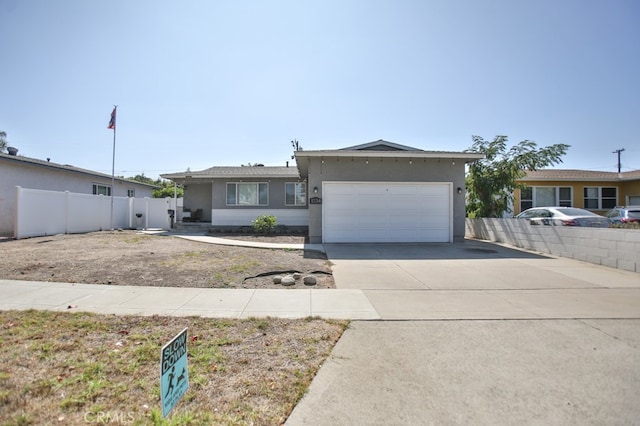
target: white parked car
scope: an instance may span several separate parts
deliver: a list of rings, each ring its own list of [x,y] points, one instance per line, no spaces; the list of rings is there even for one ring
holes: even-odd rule
[[[596,214],[587,210],[571,207],[533,207],[522,212],[516,216],[516,218],[529,220],[532,225],[571,226],[596,227],[608,228],[611,223],[610,219]]]

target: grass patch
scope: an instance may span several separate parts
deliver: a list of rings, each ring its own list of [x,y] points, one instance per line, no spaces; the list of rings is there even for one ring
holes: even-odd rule
[[[133,234],[135,235],[130,235],[124,240],[126,243],[133,244],[138,244],[143,242],[147,236],[143,234]]]
[[[112,422],[142,425],[274,424],[282,424],[307,389],[313,377],[347,326],[347,321],[328,321],[312,318],[297,320],[270,319],[226,320],[195,318],[108,316],[78,312],[31,311],[0,311],[0,420],[7,425],[108,423]],[[167,419],[162,419],[160,405],[159,364],[161,347],[176,334],[188,325],[188,355],[190,388]]]
[[[253,259],[241,258],[237,258],[232,261],[232,264],[226,269],[229,271],[236,274],[241,273],[246,273],[252,271],[261,264],[259,262]]]

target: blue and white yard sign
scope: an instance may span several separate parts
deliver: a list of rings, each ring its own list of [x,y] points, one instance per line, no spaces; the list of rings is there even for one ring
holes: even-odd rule
[[[182,397],[189,387],[187,361],[187,334],[188,328],[186,328],[162,348],[160,361],[161,365],[161,400],[163,417],[166,417],[181,397]]]

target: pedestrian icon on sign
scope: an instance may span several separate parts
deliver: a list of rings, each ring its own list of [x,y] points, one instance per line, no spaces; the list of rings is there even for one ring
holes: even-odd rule
[[[171,410],[188,389],[189,385],[188,378],[187,355],[187,327],[181,333],[176,336],[162,348],[160,361],[161,365],[161,401],[163,417],[166,417]],[[177,372],[180,372],[179,376]]]
[[[169,374],[169,385],[166,394],[163,396],[166,398],[169,396],[174,389],[173,380],[175,376],[175,364],[172,368],[170,373]]]

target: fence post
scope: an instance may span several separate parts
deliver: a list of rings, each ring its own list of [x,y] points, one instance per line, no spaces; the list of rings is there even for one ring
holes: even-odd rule
[[[144,215],[145,220],[145,224],[144,229],[146,230],[150,227],[148,226],[149,220],[149,198],[147,197],[145,197],[145,217]]]
[[[133,225],[134,207],[135,207],[134,202],[135,198],[133,197],[129,197],[128,200],[128,213],[127,211],[128,217],[128,225],[129,229],[133,229]]]
[[[69,225],[70,205],[70,200],[71,196],[69,191],[65,191],[65,212],[64,210],[65,216],[65,234],[69,234]]]
[[[22,188],[19,186],[15,186],[15,198],[14,221],[14,236],[17,240],[21,238],[20,225],[21,225],[20,220],[20,204],[22,193]]]

